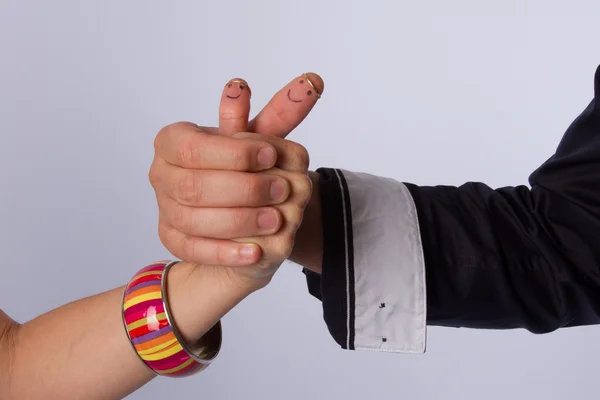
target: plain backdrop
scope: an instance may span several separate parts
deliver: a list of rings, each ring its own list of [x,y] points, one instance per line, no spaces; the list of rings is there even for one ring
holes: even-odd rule
[[[153,137],[162,126],[183,119],[214,126],[222,86],[235,75],[247,79],[253,90],[253,115],[285,84],[304,71],[321,73],[327,85],[323,97],[305,122],[289,137],[310,149],[312,168],[328,166],[372,173],[423,185],[484,181],[494,187],[527,183],[528,175],[553,152],[563,132],[593,97],[593,74],[600,61],[600,3],[596,1],[523,0],[335,1],[52,1],[0,0],[0,204],[1,242],[0,307],[21,323],[68,301],[124,284],[140,266],[169,256],[157,237],[157,206],[146,175],[153,156]],[[398,399],[596,399],[600,364],[600,327],[573,328],[539,336],[520,330],[499,332],[430,327],[427,354],[419,356],[342,351],[330,337],[323,321],[320,303],[308,295],[299,266],[285,263],[270,286],[250,298],[224,318],[224,346],[219,360],[204,373],[184,380],[157,379],[130,397],[134,399],[188,398],[237,400]]]

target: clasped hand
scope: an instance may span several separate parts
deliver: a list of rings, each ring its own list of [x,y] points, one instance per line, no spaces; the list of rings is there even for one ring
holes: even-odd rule
[[[267,284],[281,263],[288,258],[293,248],[295,235],[302,221],[304,209],[310,199],[312,187],[308,174],[309,158],[307,150],[297,143],[283,139],[309,115],[323,89],[323,81],[318,75],[310,73],[297,77],[278,92],[253,120],[249,121],[251,92],[246,82],[240,79],[232,79],[224,88],[219,108],[219,127],[204,127],[188,122],[180,122],[169,125],[160,130],[155,139],[155,156],[148,176],[155,191],[159,208],[159,236],[166,248],[177,258],[197,264],[221,266],[235,282],[261,287]]]

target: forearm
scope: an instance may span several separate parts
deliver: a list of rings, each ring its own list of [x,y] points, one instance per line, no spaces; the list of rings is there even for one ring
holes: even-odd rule
[[[297,232],[293,251],[289,259],[307,269],[317,273],[321,273],[323,249],[323,232],[322,223],[321,200],[319,182],[319,173],[315,172],[309,172],[313,186],[313,190],[311,198],[305,209],[303,221]]]
[[[59,398],[64,399],[120,399],[150,381],[154,376],[134,352],[124,328],[121,316],[121,304],[123,291],[121,287],[62,306],[14,329],[5,337],[0,366],[10,373],[0,374],[0,398],[15,399]],[[194,343],[254,289],[232,283],[224,269],[200,266],[195,268],[186,263],[175,264],[168,274],[169,283],[167,292],[174,321],[188,344]]]

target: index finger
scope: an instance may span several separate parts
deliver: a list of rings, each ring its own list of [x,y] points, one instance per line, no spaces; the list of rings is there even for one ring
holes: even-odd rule
[[[251,139],[239,139],[207,133],[201,128],[194,124],[185,122],[181,122],[164,127],[157,135],[154,143],[156,155],[170,164],[189,169],[201,169],[224,170],[253,172],[268,169],[275,165],[277,154],[276,150],[272,144],[263,141]]]
[[[313,108],[323,92],[324,88],[324,83],[322,78],[318,75],[314,73],[306,73],[294,79],[279,91],[249,124],[248,131],[284,138],[303,121]]]

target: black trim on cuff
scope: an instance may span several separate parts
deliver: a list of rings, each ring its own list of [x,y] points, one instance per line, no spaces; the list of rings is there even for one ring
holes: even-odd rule
[[[344,196],[345,208],[344,206],[346,224],[345,227],[345,256],[347,259],[347,280],[348,308],[347,308],[349,315],[347,321],[349,333],[348,334],[348,349],[354,350],[355,336],[355,287],[354,264],[353,233],[353,224],[351,206],[351,202],[349,190],[346,180],[343,174],[340,170],[337,170],[342,184]]]
[[[319,184],[321,196],[322,218],[324,243],[322,271],[320,276],[309,271],[304,271],[307,281],[309,293],[322,301],[324,319],[330,333],[336,342],[344,349],[354,350],[354,303],[354,270],[351,201],[346,181],[341,171],[328,168],[317,169],[320,175]]]
[[[306,277],[307,285],[309,294],[310,294],[322,302],[321,285],[321,275],[305,268],[302,271]]]

